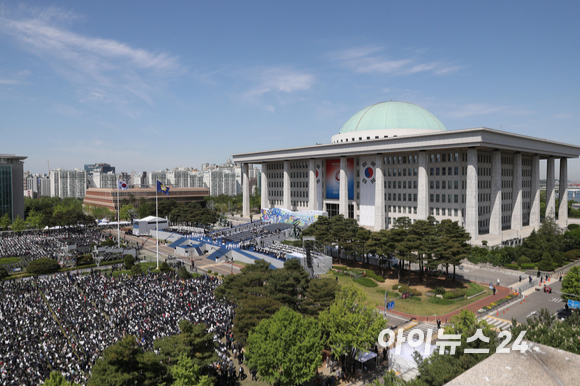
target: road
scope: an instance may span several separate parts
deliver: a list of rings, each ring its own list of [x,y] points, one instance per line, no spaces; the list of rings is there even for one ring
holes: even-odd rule
[[[492,282],[495,286],[497,283],[497,279],[500,278],[500,285],[508,287],[518,282],[519,280],[519,276],[501,272],[497,272],[476,268],[467,270],[465,272],[457,271],[456,274],[458,277],[462,277],[469,280],[482,283],[488,283]],[[522,279],[524,280],[526,276],[525,274],[522,274]]]
[[[521,304],[517,303],[511,307],[509,307],[509,311],[505,311],[505,315],[502,310],[499,313],[499,317],[506,320],[516,319],[519,324],[525,322],[527,317],[534,312],[538,313],[542,308],[546,308],[552,314],[554,314],[565,307],[565,302],[560,298],[560,294],[556,293],[545,293],[542,291],[537,291],[527,296],[526,301]],[[548,282],[548,286],[552,288],[552,291],[561,292],[561,282],[556,281]]]

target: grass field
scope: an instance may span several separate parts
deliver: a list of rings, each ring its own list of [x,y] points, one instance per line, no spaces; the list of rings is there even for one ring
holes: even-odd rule
[[[6,257],[4,258],[0,258],[0,264],[11,264],[19,262],[22,259],[18,257]]]
[[[383,283],[377,283],[375,287],[364,286],[357,283],[348,275],[330,273],[323,276],[331,278],[335,280],[337,276],[339,284],[344,285],[351,283],[364,290],[372,301],[378,306],[383,306],[385,290],[387,291],[387,301],[395,300],[395,310],[415,315],[431,316],[434,315],[443,315],[488,296],[490,291],[471,299],[462,298],[458,300],[454,300],[442,302],[448,304],[436,304],[427,300],[426,292],[427,288],[417,288],[424,294],[420,296],[407,299],[397,299],[401,293],[392,290],[392,286],[397,282],[396,280],[388,279]],[[456,287],[461,286],[461,283],[452,283]],[[367,277],[363,279],[373,280]],[[469,288],[466,284],[463,288]]]

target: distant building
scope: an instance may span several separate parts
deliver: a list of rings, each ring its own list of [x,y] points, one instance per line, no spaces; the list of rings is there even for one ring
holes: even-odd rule
[[[89,188],[86,192],[83,203],[84,206],[96,206],[109,208],[111,210],[117,210],[117,192],[119,192],[119,202],[125,199],[129,200],[134,199],[132,204],[135,208],[139,207],[141,197],[154,202],[156,194],[156,187],[150,187],[152,188],[131,189],[120,191],[116,189],[103,189]],[[179,203],[202,202],[205,197],[209,195],[209,190],[205,188],[179,188],[171,187],[169,195],[162,193],[157,193],[158,201],[167,200],[174,200]]]
[[[167,183],[175,187],[189,187],[189,175],[190,171],[184,168],[179,168],[166,172]]]
[[[84,165],[84,169],[87,174],[87,175],[91,175],[95,172],[105,173],[109,173],[110,172],[115,173],[115,167],[110,165],[106,163],[96,163],[94,164],[86,164]]]
[[[86,171],[77,169],[73,170],[62,170],[61,168],[50,171],[50,196],[64,198],[70,197],[83,199],[85,197],[87,176]]]
[[[0,154],[0,218],[7,213],[13,222],[17,217],[24,218],[24,191],[23,187],[24,173],[23,168],[24,160],[28,157],[22,156],[17,156],[13,154]]]
[[[148,178],[148,185],[151,187],[156,187],[157,181],[161,182],[163,184],[167,184],[167,171],[163,170],[158,170],[160,171],[153,171],[149,173]]]
[[[144,188],[149,186],[147,176],[147,172],[145,171],[141,173],[135,172],[131,172],[131,182],[128,184],[132,186],[130,187],[139,188]]]
[[[97,172],[93,172],[92,179],[94,183],[94,187],[96,188],[117,189],[117,183],[118,177],[115,173],[111,172],[105,173]]]

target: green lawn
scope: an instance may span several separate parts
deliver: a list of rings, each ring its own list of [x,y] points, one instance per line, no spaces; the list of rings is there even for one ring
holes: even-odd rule
[[[436,315],[443,315],[462,307],[482,299],[489,295],[490,290],[485,293],[471,299],[452,300],[451,304],[435,304],[427,301],[428,297],[424,294],[419,297],[420,301],[416,298],[404,299],[395,299],[401,295],[397,291],[392,291],[388,284],[384,283],[377,283],[378,287],[367,287],[354,282],[352,278],[345,275],[330,273],[322,277],[328,277],[336,280],[337,276],[339,284],[344,285],[353,283],[358,287],[363,289],[368,295],[371,300],[378,306],[384,306],[384,291],[387,290],[387,301],[395,300],[395,310],[415,315],[429,316]]]
[[[245,263],[240,261],[235,261],[234,259],[234,264],[240,265],[243,266],[247,266],[248,264],[249,263]]]
[[[18,257],[6,257],[4,258],[0,258],[0,264],[11,264],[16,263],[22,260]]]

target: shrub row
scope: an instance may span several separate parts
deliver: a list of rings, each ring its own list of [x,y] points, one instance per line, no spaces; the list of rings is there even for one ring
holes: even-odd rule
[[[419,291],[404,284],[396,284],[392,286],[392,289],[399,292],[400,293],[408,292],[412,293],[416,296],[422,296],[422,292]]]
[[[56,272],[60,270],[60,266],[57,261],[47,258],[40,258],[42,259],[33,260],[28,266],[26,270],[28,273],[35,274],[47,274]]]
[[[385,279],[381,276],[376,274],[373,270],[369,269],[368,269],[365,271],[367,276],[381,283],[385,282]]]
[[[516,264],[507,264],[505,267],[509,269],[516,270],[518,270],[520,267]]]
[[[529,263],[527,264],[523,264],[522,263],[521,268],[526,269],[534,269],[536,268],[536,264],[534,263]]]

